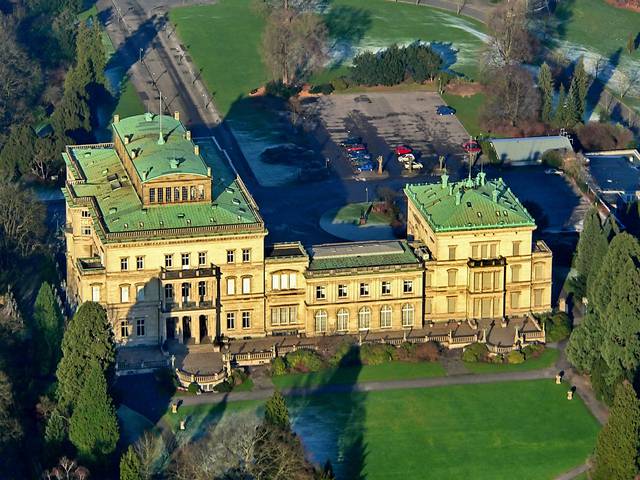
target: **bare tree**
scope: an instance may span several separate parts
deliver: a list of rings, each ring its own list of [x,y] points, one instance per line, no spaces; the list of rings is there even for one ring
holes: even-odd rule
[[[457,4],[456,11],[457,15],[460,15],[462,11],[465,7],[467,3],[467,0],[457,0]]]
[[[46,480],[87,480],[89,477],[89,470],[84,467],[78,465],[77,462],[66,457],[61,457],[57,466],[43,474],[43,478]]]
[[[489,64],[509,65],[528,61],[532,59],[537,45],[537,41],[530,31],[530,22],[526,0],[512,0],[502,4],[492,12],[488,22],[491,38],[489,54]]]
[[[147,431],[138,439],[134,446],[135,451],[141,462],[141,475],[144,480],[149,480],[159,473],[164,471],[168,466],[170,459],[170,452],[163,437],[162,436],[153,434]]]
[[[0,220],[0,248],[6,252],[14,252],[23,255],[29,254],[39,245],[39,241],[44,232],[44,209],[41,203],[36,200],[29,191],[22,188],[17,184],[4,181],[0,181]]]
[[[623,73],[623,80],[621,84],[622,89],[620,93],[623,100],[626,97],[630,91],[632,91],[635,87],[640,85],[640,70],[632,68],[625,73]]]

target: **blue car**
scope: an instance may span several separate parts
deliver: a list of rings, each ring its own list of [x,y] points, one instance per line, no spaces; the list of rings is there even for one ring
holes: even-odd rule
[[[356,168],[356,170],[359,172],[369,171],[373,171],[374,167],[372,163],[370,162],[365,162],[367,163],[359,164]]]
[[[455,109],[449,106],[445,105],[441,105],[437,107],[436,113],[441,116],[446,116],[453,115],[457,112],[456,111]]]
[[[359,151],[357,152],[350,152],[348,156],[351,161],[360,161],[364,160],[368,161],[371,160],[371,156],[368,152],[364,151]]]

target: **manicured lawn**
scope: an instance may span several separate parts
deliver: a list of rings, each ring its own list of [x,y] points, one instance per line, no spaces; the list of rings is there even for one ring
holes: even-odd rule
[[[526,371],[542,369],[553,366],[556,362],[559,356],[559,352],[557,349],[547,348],[540,357],[527,360],[523,363],[514,365],[506,364],[474,363],[465,363],[466,368],[473,373],[495,373],[521,371]]]
[[[420,362],[416,363],[398,362],[391,362],[380,365],[368,365],[357,367],[330,368],[317,372],[305,374],[291,374],[273,377],[273,383],[279,388],[310,387],[329,384],[349,384],[373,381],[404,380],[445,376],[445,370],[439,362]]]
[[[346,205],[338,210],[335,215],[335,220],[341,222],[359,222],[360,217],[362,212],[367,210],[370,207],[371,203],[366,203],[355,203]],[[367,223],[376,224],[389,224],[391,220],[390,216],[377,212],[371,211],[368,216]]]
[[[473,76],[477,73],[477,59],[486,38],[484,24],[437,9],[389,2],[385,0],[334,0],[325,16],[330,36],[331,61],[328,70],[318,73],[318,80],[327,81],[345,73],[343,62],[362,49],[379,49],[394,43],[409,43],[418,39],[440,43],[434,46],[443,53],[452,69]],[[250,0],[220,0],[217,4],[174,8],[170,13],[170,20],[176,27],[182,42],[188,49],[214,96],[217,107],[226,115],[235,101],[247,95],[253,89],[262,85],[269,79],[269,75],[261,60],[260,47],[264,21],[250,9]]]
[[[142,102],[133,85],[129,80],[125,80],[121,90],[119,99],[113,112],[118,114],[123,118],[134,115],[145,113],[145,107]]]
[[[244,392],[253,390],[254,384],[251,378],[247,378],[243,383],[239,385],[234,387],[233,390],[235,392]]]
[[[470,135],[477,136],[483,133],[488,133],[480,127],[479,115],[486,98],[485,94],[481,93],[466,97],[444,93],[443,98],[448,105],[456,109],[456,116]]]

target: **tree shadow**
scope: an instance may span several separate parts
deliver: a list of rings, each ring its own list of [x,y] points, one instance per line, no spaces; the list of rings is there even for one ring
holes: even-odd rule
[[[606,89],[606,85],[613,76],[620,62],[620,60],[623,50],[620,46],[615,52],[613,52],[605,62],[602,68],[596,71],[596,76],[590,86],[587,95],[587,103],[592,107],[587,110],[593,110],[600,102],[603,98],[603,94]]]
[[[372,22],[370,10],[342,5],[331,7],[324,16],[324,19],[327,30],[328,36],[331,40],[330,51],[332,52],[333,62],[331,68],[335,69],[342,65],[345,61],[353,57],[355,52],[355,48],[363,38],[371,26]]]
[[[567,33],[567,26],[574,16],[573,9],[577,0],[565,0],[556,3],[553,15],[555,20],[553,31],[550,33],[554,33],[558,40],[562,40],[566,39]],[[552,44],[554,43],[552,39]]]

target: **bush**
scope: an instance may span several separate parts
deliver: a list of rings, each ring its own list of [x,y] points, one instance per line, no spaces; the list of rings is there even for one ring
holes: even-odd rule
[[[325,84],[314,85],[309,91],[310,93],[315,94],[320,94],[327,95],[331,94],[334,90],[333,84],[327,83]]]
[[[562,167],[563,162],[563,158],[561,153],[557,150],[547,150],[542,156],[541,160],[545,164],[551,167],[558,169]]]
[[[522,349],[522,353],[525,355],[525,359],[528,360],[532,358],[536,358],[540,357],[545,350],[545,346],[542,344],[534,344],[526,346]]]
[[[191,382],[188,387],[187,390],[189,393],[194,394],[198,393],[200,391],[200,387],[198,383],[196,382]]]
[[[464,349],[462,357],[463,361],[468,362],[475,362],[486,361],[488,354],[488,350],[485,344],[475,343],[468,346]]]
[[[615,125],[608,123],[590,122],[579,127],[577,131],[578,138],[583,148],[587,150],[606,150],[626,148],[633,142],[633,133],[628,129],[619,124]]]
[[[492,146],[490,140],[480,140],[479,143],[482,151],[482,155],[487,158],[489,163],[493,164],[497,164],[502,163],[502,160],[498,158],[495,150]]]
[[[323,368],[323,359],[316,351],[303,349],[288,353],[285,357],[285,362],[290,369],[305,373],[310,372],[316,372]]]
[[[501,354],[495,354],[497,355],[488,356],[488,360],[487,358],[488,363],[497,364],[504,364],[504,356]]]
[[[430,341],[425,343],[417,345],[415,353],[418,360],[423,361],[433,362],[438,360],[440,355],[440,347],[436,342]]]
[[[403,342],[394,352],[394,360],[403,361],[417,361],[416,350],[416,344],[408,342]]]
[[[162,368],[154,372],[154,378],[157,383],[159,388],[170,395],[173,395],[176,391],[179,384],[178,380],[176,376],[172,370],[168,368]]]
[[[333,86],[335,90],[345,90],[349,88],[350,84],[347,78],[343,76],[341,76],[334,80],[333,79],[332,86]]]
[[[332,367],[345,366],[350,366],[359,365],[360,363],[359,351],[356,345],[347,340],[343,340],[339,345],[334,353],[328,361],[328,362]]]
[[[272,96],[279,97],[284,99],[288,99],[293,96],[300,92],[300,88],[297,86],[288,86],[280,81],[275,82],[273,81],[266,84],[265,89],[265,93]]]
[[[275,357],[271,363],[271,376],[279,376],[284,375],[288,373],[287,367],[285,361],[280,357]]]
[[[233,391],[233,386],[226,380],[214,386],[213,390],[216,392],[221,393],[227,393]]]
[[[546,338],[548,342],[557,342],[568,338],[571,332],[571,321],[568,315],[562,311],[546,317],[545,321]]]
[[[525,359],[525,355],[521,352],[517,350],[512,350],[507,356],[507,360],[509,364],[520,364],[524,363]]]
[[[232,373],[230,378],[230,382],[233,386],[237,386],[240,385],[245,382],[248,378],[248,376],[243,369],[234,369]]]
[[[395,347],[384,344],[365,344],[360,347],[360,359],[363,365],[379,365],[393,360]]]

